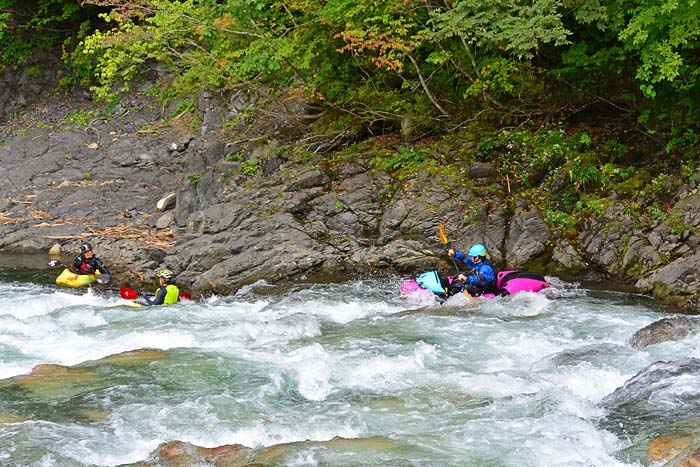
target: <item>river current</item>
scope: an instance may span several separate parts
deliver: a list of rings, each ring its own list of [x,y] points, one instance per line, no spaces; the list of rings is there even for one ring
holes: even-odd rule
[[[0,464],[23,466],[110,466],[144,461],[161,442],[179,440],[206,447],[237,443],[253,448],[296,443],[275,462],[291,466],[647,466],[643,440],[651,434],[653,423],[641,421],[630,431],[610,422],[603,399],[652,363],[700,357],[700,342],[693,338],[636,349],[626,343],[635,331],[666,316],[653,300],[633,294],[594,290],[550,278],[555,286],[541,294],[526,293],[473,303],[458,298],[443,305],[400,297],[399,284],[405,278],[357,279],[339,284],[299,284],[284,291],[263,282],[231,296],[214,296],[169,307],[104,307],[119,298],[115,291],[59,289],[53,285],[6,279],[0,283],[0,438]],[[40,364],[58,364],[83,370],[92,377],[66,384],[10,384]],[[115,363],[105,357],[138,349],[158,349],[158,357],[143,362]],[[655,395],[659,405],[678,404],[677,393],[688,389],[680,384]],[[378,441],[323,446],[312,442],[337,438]]]

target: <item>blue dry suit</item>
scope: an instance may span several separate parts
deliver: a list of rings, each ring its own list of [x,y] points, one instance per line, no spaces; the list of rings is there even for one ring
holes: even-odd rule
[[[494,269],[488,260],[484,258],[478,263],[474,263],[470,257],[459,251],[457,251],[453,257],[457,260],[462,260],[469,268],[473,269],[473,274],[467,276],[466,282],[469,284],[478,288],[480,293],[493,292],[495,291],[495,282],[496,274]]]

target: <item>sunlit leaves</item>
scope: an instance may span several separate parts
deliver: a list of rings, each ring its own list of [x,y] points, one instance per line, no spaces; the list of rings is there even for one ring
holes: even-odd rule
[[[639,2],[631,13],[631,17],[627,25],[620,33],[620,39],[626,43],[627,48],[639,53],[641,63],[637,69],[637,78],[644,83],[642,88],[648,96],[652,97],[656,94],[654,84],[664,81],[673,81],[688,73],[698,66],[697,51],[700,46],[698,42],[700,35],[700,3],[696,0],[688,0],[680,2],[676,0],[647,0]]]
[[[503,50],[518,58],[531,58],[543,44],[563,45],[568,43],[569,32],[563,25],[560,10],[561,2],[557,0],[535,0],[531,2],[515,2],[504,0],[465,0],[456,4],[454,8],[443,11],[433,17],[436,39],[456,37],[463,37],[468,44],[478,49],[489,51]]]

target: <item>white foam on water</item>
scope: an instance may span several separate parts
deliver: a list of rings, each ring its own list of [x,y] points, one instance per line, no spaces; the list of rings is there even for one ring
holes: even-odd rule
[[[700,396],[700,375],[686,373],[667,377],[661,381],[653,383],[651,387],[658,387],[658,390],[652,391],[649,400],[649,404],[655,404],[673,406],[681,404],[680,398],[686,399]]]
[[[526,429],[531,432],[520,432],[523,439],[522,449],[518,450],[510,459],[509,465],[566,466],[582,466],[619,467],[641,466],[641,464],[630,464],[622,462],[615,458],[614,453],[627,445],[609,432],[597,429],[594,423],[571,416],[551,415],[535,421],[526,423]]]
[[[23,320],[36,316],[47,315],[59,309],[81,305],[100,305],[104,300],[98,296],[90,289],[82,293],[69,293],[60,291],[40,290],[40,294],[35,291],[30,294],[22,293],[8,295],[6,291],[0,297],[0,316],[5,315],[10,315],[18,319]]]
[[[328,352],[319,344],[313,344],[313,345],[301,348],[292,352],[286,356],[280,356],[283,362],[282,367],[292,371],[298,384],[298,391],[305,399],[316,401],[324,400],[330,393],[332,389],[330,381],[330,367],[332,362],[332,358]]]
[[[630,375],[626,374],[622,374],[619,370],[612,368],[598,368],[587,362],[583,362],[573,367],[561,368],[558,373],[553,373],[545,375],[539,375],[555,386],[565,388],[573,394],[580,398],[596,403],[600,402],[604,397],[612,392],[617,388],[623,385],[625,381],[629,379]]]
[[[236,443],[253,448],[278,444],[307,441],[327,441],[339,437],[352,439],[362,436],[364,432],[364,427],[353,427],[351,420],[343,420],[339,413],[338,418],[321,420],[314,417],[302,417],[292,420],[277,420],[273,418],[265,421],[255,421],[247,424],[238,429],[222,434],[219,440],[226,443]]]
[[[527,377],[523,374],[506,372],[453,375],[447,380],[462,388],[464,392],[473,396],[486,396],[498,399],[523,394],[531,394],[552,387],[546,381],[534,379]]]
[[[469,308],[482,305],[485,299],[474,298],[465,294],[461,293],[452,296],[447,299],[443,304],[443,306],[456,307],[469,307]]]
[[[259,346],[264,346],[276,343],[282,343],[298,339],[316,337],[321,335],[321,323],[316,319],[301,315],[298,319],[283,319],[263,322],[257,321],[243,321],[215,328],[207,333],[197,332],[197,346],[201,348],[227,348],[251,342]]]
[[[508,297],[511,301],[512,307],[511,309],[514,316],[536,316],[548,312],[552,304],[552,300],[548,298],[545,294],[530,292],[520,292]]]
[[[252,448],[307,440],[322,441],[330,440],[337,436],[354,438],[362,435],[366,429],[363,424],[358,424],[343,408],[339,408],[332,414],[274,412],[260,416],[232,416],[228,413],[215,414],[203,400],[196,400],[177,405],[165,405],[166,401],[156,401],[152,404],[134,404],[115,413],[111,418],[110,428],[114,433],[116,446],[110,451],[122,453],[120,457],[115,457],[116,463],[135,462],[146,458],[161,442],[178,440],[205,447],[214,447],[226,444],[240,444]]]
[[[494,465],[516,467],[526,466],[551,467],[642,467],[637,463],[628,464],[615,459],[615,453],[628,445],[612,434],[598,429],[593,422],[564,414],[551,413],[538,417],[523,416],[500,414],[490,419],[466,420],[462,425],[446,431],[443,445],[462,460],[454,465],[482,465],[484,459],[491,459],[483,465]],[[481,461],[474,462],[474,457]]]
[[[353,355],[350,362],[346,362],[344,371],[340,383],[342,387],[357,389],[365,391],[378,391],[382,392],[402,389],[416,385],[428,384],[428,372],[425,366],[426,359],[436,354],[438,350],[435,346],[420,342],[416,344],[412,355],[388,356],[384,355],[369,357],[365,355]]]
[[[303,466],[315,466],[319,465],[316,454],[319,448],[310,448],[303,452],[299,453],[293,458],[285,461],[286,465],[290,467]]]
[[[549,291],[480,301],[477,307],[455,312],[437,307],[395,315],[407,306],[387,284],[358,281],[349,284],[314,286],[280,295],[256,296],[252,288],[232,297],[213,297],[172,307],[132,308],[99,308],[112,300],[92,292],[72,294],[42,287],[6,287],[0,284],[0,343],[5,352],[0,358],[0,378],[26,373],[37,363],[74,364],[140,348],[178,349],[157,365],[144,368],[136,387],[117,386],[82,395],[70,404],[82,402],[108,412],[109,420],[99,423],[63,422],[43,425],[26,438],[0,426],[0,452],[8,446],[51,451],[43,458],[53,467],[66,457],[83,464],[112,465],[142,461],[162,442],[178,439],[205,447],[234,443],[257,447],[297,441],[385,435],[406,447],[407,454],[387,453],[386,465],[441,465],[430,454],[463,460],[452,465],[469,465],[471,459],[497,459],[503,466],[624,466],[613,455],[626,444],[597,426],[594,420],[605,415],[598,403],[648,363],[700,353],[696,338],[631,350],[626,342],[636,330],[664,316],[639,305],[586,297],[586,292],[563,284],[561,298],[553,298]],[[682,404],[684,396],[697,395],[700,379],[687,375],[656,395],[659,404]],[[316,462],[313,452],[304,449],[285,462],[306,465]],[[16,308],[23,299],[33,309]]]
[[[286,311],[286,315],[291,313],[298,314],[302,309],[304,314],[318,317],[324,321],[340,324],[346,324],[353,321],[379,315],[387,315],[401,311],[401,308],[388,302],[368,302],[360,300],[352,300],[340,299],[333,297],[309,297],[310,299],[302,303],[298,303],[298,297],[291,301],[283,301],[275,306]]]
[[[67,327],[71,327],[77,329],[101,326],[107,324],[107,320],[102,316],[98,314],[95,310],[88,310],[81,308],[62,313],[61,318],[61,322],[65,324]]]
[[[193,347],[194,340],[190,334],[182,330],[173,329],[164,331],[143,331],[130,333],[118,336],[113,340],[101,346],[101,348],[92,352],[89,360],[96,360],[107,356],[125,352],[131,350],[149,348],[164,350]]]
[[[248,285],[245,285],[235,292],[235,296],[245,296],[251,293],[255,288],[264,287],[273,287],[267,280],[262,279]]]
[[[511,328],[510,332],[499,331],[489,336],[486,343],[491,349],[493,355],[498,356],[495,361],[490,361],[484,369],[488,371],[514,369],[527,369],[534,363],[546,356],[559,352],[565,348],[563,342],[545,335],[538,335],[531,332],[518,332]]]
[[[439,301],[436,295],[432,293],[427,293],[423,290],[418,290],[408,293],[402,295],[402,299],[407,305],[412,306],[425,306],[438,305]],[[455,297],[451,297],[448,301],[452,299]]]
[[[30,362],[27,363],[13,362],[6,363],[0,360],[0,379],[4,379],[19,375],[25,374],[29,373],[34,366],[34,364]]]

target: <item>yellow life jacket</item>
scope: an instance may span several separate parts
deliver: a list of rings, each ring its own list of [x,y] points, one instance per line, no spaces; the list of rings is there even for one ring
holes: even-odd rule
[[[168,284],[166,287],[166,295],[164,301],[164,305],[174,304],[178,302],[179,296],[179,289],[176,285],[172,284]],[[155,294],[157,296],[161,288],[157,288]]]

